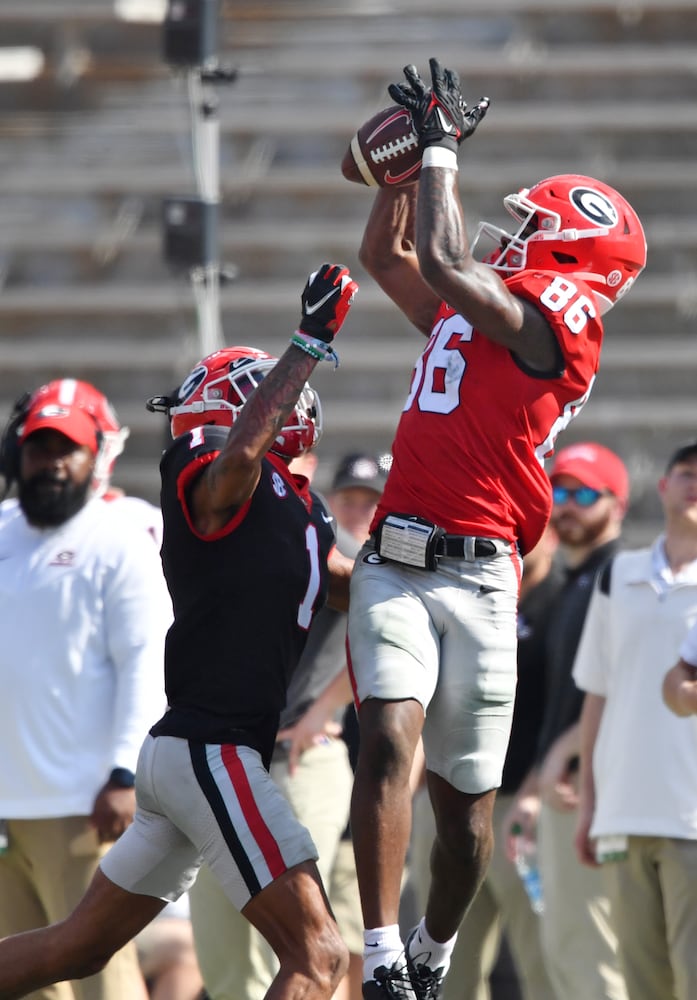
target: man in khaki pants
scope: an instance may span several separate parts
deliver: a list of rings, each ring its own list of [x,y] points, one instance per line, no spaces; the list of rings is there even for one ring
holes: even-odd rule
[[[7,845],[0,857],[0,937],[65,919],[83,895],[105,851],[131,823],[135,810],[134,774],[138,751],[151,722],[165,705],[161,665],[165,634],[171,620],[171,605],[155,544],[120,503],[107,503],[98,496],[104,484],[98,471],[113,458],[118,424],[106,428],[101,419],[109,404],[92,385],[72,379],[60,379],[38,389],[29,399],[19,402],[6,430],[0,459],[6,484],[17,481],[18,497],[0,503],[0,675],[4,692],[0,708],[0,816],[6,819]],[[32,993],[32,1000],[133,1000],[147,997],[134,945],[119,950],[102,972],[78,982],[63,982]]]
[[[693,719],[678,719],[664,703],[661,694],[665,673],[677,659],[687,629],[697,623],[697,440],[675,450],[657,484],[664,513],[664,528],[650,547],[617,554],[600,575],[593,594],[572,673],[585,696],[581,718],[581,792],[575,843],[580,862],[603,877],[610,899],[620,958],[630,1000],[665,998],[692,1000],[697,994],[697,729]]]
[[[610,918],[610,903],[600,874],[579,864],[573,847],[578,799],[579,720],[583,696],[572,679],[573,664],[595,580],[609,558],[618,550],[621,528],[629,497],[628,471],[617,454],[594,442],[580,442],[559,450],[550,472],[553,491],[552,524],[557,533],[565,567],[565,582],[549,610],[550,621],[547,636],[547,662],[546,707],[539,739],[536,765],[526,778],[504,823],[509,832],[514,822],[521,825],[526,836],[538,839],[538,855],[545,905],[541,923],[543,951],[547,970],[559,1000],[626,1000],[627,992],[618,962],[616,937]],[[509,836],[508,851],[512,853],[513,841]]]

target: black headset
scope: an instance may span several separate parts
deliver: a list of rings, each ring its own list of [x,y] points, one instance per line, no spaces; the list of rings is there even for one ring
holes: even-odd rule
[[[0,474],[4,480],[4,488],[1,498],[5,498],[9,492],[12,485],[19,475],[20,452],[19,437],[20,428],[25,421],[30,408],[30,403],[33,393],[25,391],[15,402],[7,423],[3,431],[0,441]]]

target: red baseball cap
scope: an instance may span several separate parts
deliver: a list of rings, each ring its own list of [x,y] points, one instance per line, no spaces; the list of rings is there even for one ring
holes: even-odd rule
[[[20,445],[34,432],[45,429],[50,429],[58,431],[80,446],[87,446],[95,456],[99,449],[97,425],[92,416],[84,409],[76,405],[68,405],[57,402],[43,402],[39,400],[30,410],[19,435]]]
[[[599,444],[585,442],[571,445],[559,451],[550,474],[551,481],[562,475],[567,475],[578,479],[583,485],[596,489],[609,491],[626,503],[629,496],[629,476],[623,461],[611,450]]]

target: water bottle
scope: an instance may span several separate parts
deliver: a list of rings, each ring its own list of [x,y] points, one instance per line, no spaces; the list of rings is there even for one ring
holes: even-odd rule
[[[523,835],[521,824],[515,823],[511,829],[511,833],[515,838],[515,858],[514,862],[516,870],[522,882],[529,899],[532,910],[538,915],[542,913],[544,908],[541,879],[537,863],[537,851],[535,841]]]

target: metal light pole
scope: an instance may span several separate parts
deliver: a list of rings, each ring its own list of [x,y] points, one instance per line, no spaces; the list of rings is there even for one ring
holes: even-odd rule
[[[164,202],[165,256],[172,265],[188,268],[196,306],[201,356],[205,356],[223,346],[220,300],[221,266],[219,251],[219,210],[220,204],[218,84],[234,82],[237,72],[220,66],[218,55],[219,0],[169,0],[164,26],[164,59],[173,67],[185,71],[192,127],[192,148],[197,197],[169,197]]]

